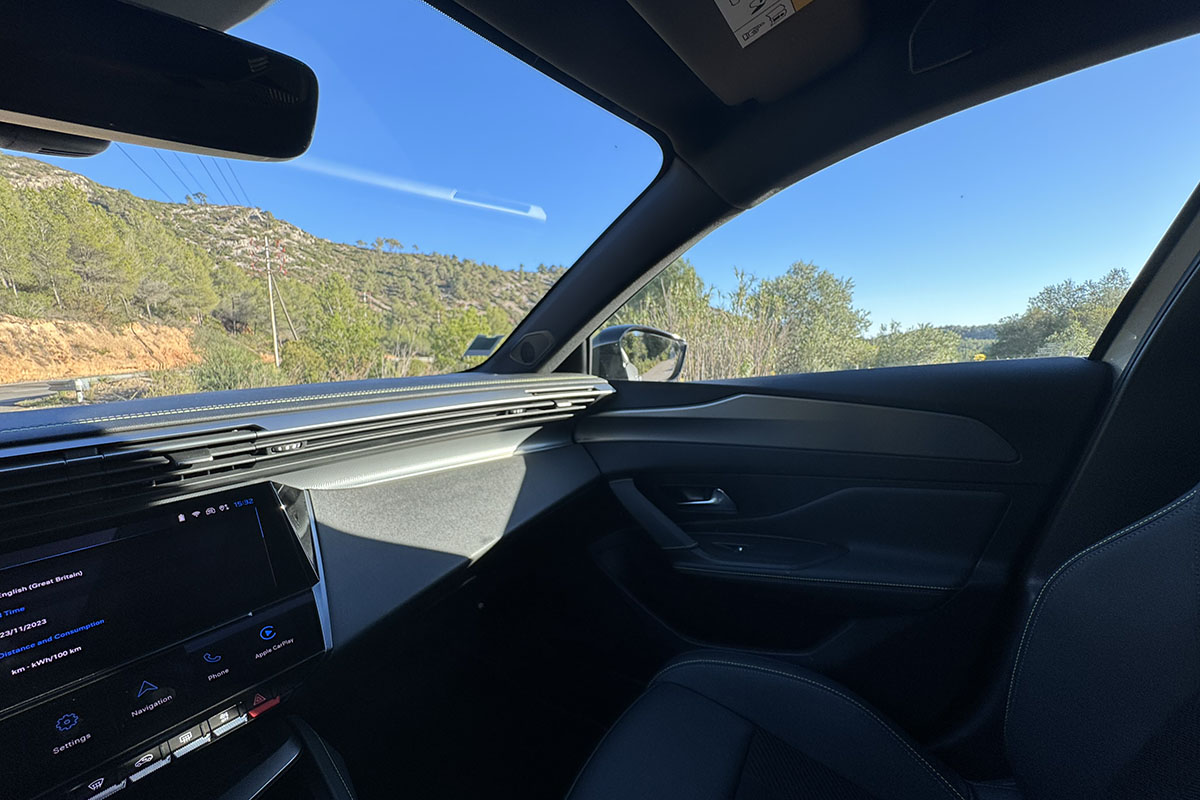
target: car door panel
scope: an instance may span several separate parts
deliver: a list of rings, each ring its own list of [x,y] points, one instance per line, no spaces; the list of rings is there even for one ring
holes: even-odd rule
[[[614,532],[593,546],[593,559],[646,619],[649,634],[679,643],[767,651],[837,677],[918,729],[946,711],[966,681],[967,665],[979,658],[1026,547],[1090,431],[1112,379],[1107,366],[1082,359],[1043,359],[1034,361],[947,365],[689,384],[620,383],[615,397],[578,422],[577,434],[630,516],[630,528]]]
[[[745,393],[693,405],[659,408],[634,408],[614,410],[593,417],[579,433],[580,441],[615,441],[630,440],[795,448],[869,454],[1005,462],[1017,459],[1015,449],[985,425],[969,417],[909,409],[796,397]]]

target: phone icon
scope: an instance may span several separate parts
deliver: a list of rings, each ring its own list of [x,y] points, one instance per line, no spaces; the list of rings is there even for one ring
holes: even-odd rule
[[[209,663],[219,663],[222,659],[222,655],[214,655],[210,653],[206,652],[203,655],[203,659]]]

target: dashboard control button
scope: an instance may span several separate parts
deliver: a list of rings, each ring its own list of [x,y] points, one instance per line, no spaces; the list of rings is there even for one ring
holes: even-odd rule
[[[79,715],[73,712],[67,712],[57,719],[55,723],[55,729],[61,733],[65,733],[75,728],[78,724],[80,720]]]
[[[248,723],[249,719],[248,715],[243,714],[238,716],[218,727],[213,729],[213,736],[218,737],[222,736]]]
[[[173,757],[179,758],[184,756],[211,743],[212,739],[212,734],[205,734],[205,735],[178,749],[173,751]]]
[[[242,716],[239,706],[235,704],[211,716],[207,721],[209,729],[215,733],[224,726]]]
[[[278,705],[282,701],[279,696],[264,698],[259,702],[263,695],[259,694],[255,696],[255,703],[248,713],[251,719],[255,719],[262,714]]]
[[[173,756],[168,754],[152,762],[148,763],[137,770],[128,775],[128,779],[132,782],[136,782],[158,770],[163,767],[167,766],[172,760]]]
[[[91,701],[96,698],[76,696],[31,712],[18,718],[17,729],[27,740],[27,755],[38,765],[57,770],[65,768],[67,763],[83,765],[90,761],[95,763],[109,755],[108,751],[115,743],[110,717],[103,705]]]
[[[170,675],[147,677],[136,675],[126,685],[127,691],[121,720],[123,727],[150,728],[164,728],[163,718],[174,714],[178,699],[178,693],[172,684],[177,682],[171,679],[171,684],[166,683],[163,678],[174,678]],[[154,665],[158,673],[165,672],[164,667],[170,665],[163,659],[158,659]],[[115,679],[106,682],[111,685]]]
[[[196,725],[168,740],[168,744],[172,753],[178,756],[184,755],[197,747],[197,743],[204,742],[198,746],[208,743],[204,740],[209,738],[202,725]]]
[[[141,752],[122,765],[122,769],[128,772],[140,771],[146,767],[150,766],[159,762],[169,755],[169,748],[165,745],[158,745]]]
[[[70,800],[101,800],[125,789],[127,785],[127,779],[116,773],[109,772],[90,776],[67,795]]]

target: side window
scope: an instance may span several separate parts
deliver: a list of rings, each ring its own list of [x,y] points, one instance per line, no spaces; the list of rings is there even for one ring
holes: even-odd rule
[[[959,113],[871,148],[808,178],[729,222],[661,272],[607,321],[593,341],[612,340],[616,326],[624,326],[626,347],[608,345],[606,363],[633,366],[614,378],[705,380],[810,372],[1055,356],[1088,356],[1136,274],[1200,177],[1200,141],[1190,137],[1178,116],[1200,124],[1200,88],[1181,77],[1200,59],[1200,38],[1194,37],[1089,69]],[[686,352],[682,366],[649,363],[645,341],[656,341],[659,330]]]

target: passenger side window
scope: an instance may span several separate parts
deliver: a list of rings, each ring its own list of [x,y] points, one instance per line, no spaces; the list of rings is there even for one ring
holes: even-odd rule
[[[1200,88],[1183,78],[1200,52],[1200,39],[1192,38],[1123,58],[962,112],[878,145],[808,178],[730,221],[657,275],[601,327],[609,340],[614,326],[636,326],[640,344],[663,332],[687,350],[681,370],[650,364],[643,344],[608,351],[607,365],[636,362],[634,373],[612,374],[594,357],[594,372],[615,378],[705,380],[810,372],[1052,356],[1088,356],[1127,289],[1200,176],[1200,143],[1186,132],[1200,121]]]

